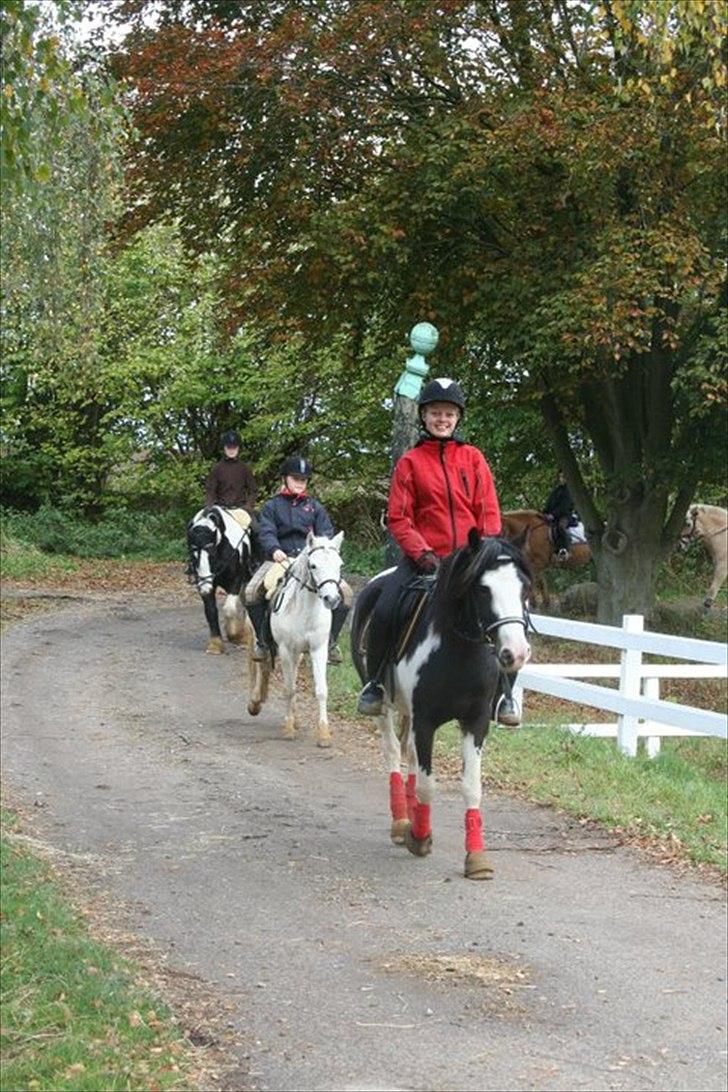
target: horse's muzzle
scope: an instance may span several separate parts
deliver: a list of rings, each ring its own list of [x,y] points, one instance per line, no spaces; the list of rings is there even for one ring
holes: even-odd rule
[[[321,597],[324,604],[328,609],[333,610],[337,609],[341,605],[342,599],[340,592],[337,591],[327,592]]]
[[[529,645],[522,633],[506,634],[498,635],[503,639],[498,644],[497,655],[500,665],[508,672],[515,672],[521,669],[530,658],[531,650]]]

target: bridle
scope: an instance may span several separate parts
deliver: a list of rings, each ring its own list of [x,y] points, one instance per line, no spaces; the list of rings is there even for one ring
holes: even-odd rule
[[[689,520],[690,528],[688,533],[680,536],[680,540],[686,545],[693,541],[698,541],[702,539],[708,539],[719,535],[725,533],[728,528],[728,524],[715,531],[707,532],[700,532],[697,528],[697,521],[699,513],[698,509],[694,509],[690,511]]]
[[[453,632],[462,639],[472,644],[487,644],[495,648],[495,636],[502,626],[513,623],[523,625],[525,635],[530,630],[535,632],[528,607],[524,604],[522,615],[504,616],[485,626],[477,608],[475,609],[476,621],[476,634],[468,633],[453,626]]]
[[[324,545],[319,545],[311,548],[307,548],[301,553],[305,556],[307,563],[307,572],[306,579],[302,580],[294,571],[294,565],[291,565],[287,571],[284,578],[283,587],[287,584],[289,580],[293,580],[297,583],[304,589],[318,596],[321,589],[330,583],[334,584],[341,595],[341,580],[334,578],[327,578],[318,582],[314,580],[308,561],[312,554],[320,550],[326,550],[332,548]]]
[[[190,583],[194,583],[198,588],[208,583],[213,583],[221,567],[218,551],[222,541],[225,536],[224,529],[215,524],[213,540],[207,544],[193,544],[189,546],[189,552],[190,558],[187,571]],[[210,570],[209,575],[200,577],[199,572],[200,555],[204,550],[207,554]],[[246,533],[241,536],[239,545],[234,548],[230,542],[231,549],[243,559],[246,542]]]

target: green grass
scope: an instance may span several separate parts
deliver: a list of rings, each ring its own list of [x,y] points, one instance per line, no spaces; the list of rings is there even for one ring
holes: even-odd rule
[[[73,558],[62,555],[50,555],[43,552],[39,547],[19,540],[11,535],[4,528],[0,534],[0,572],[4,578],[20,580],[32,577],[53,577],[56,573],[74,571],[78,568]]]
[[[103,1090],[166,1089],[190,1087],[184,1078],[186,1047],[163,1005],[135,984],[135,969],[110,948],[90,939],[78,914],[66,902],[47,865],[5,833],[0,849],[3,874],[2,897],[2,1018],[0,1088],[6,1092],[21,1090]],[[13,824],[12,817],[2,814],[6,833]]]
[[[632,760],[619,753],[615,741],[574,736],[554,722],[551,726],[507,731],[492,728],[484,754],[483,770],[487,781],[537,802],[556,806],[574,816],[596,820],[608,827],[661,839],[692,861],[726,869],[726,835],[728,820],[726,788],[728,745],[719,739],[663,739],[660,756],[651,760],[641,755]],[[330,673],[330,707],[342,715],[353,715],[360,682],[347,654],[343,665]],[[435,754],[452,760],[460,751],[460,734],[455,723],[439,729]]]

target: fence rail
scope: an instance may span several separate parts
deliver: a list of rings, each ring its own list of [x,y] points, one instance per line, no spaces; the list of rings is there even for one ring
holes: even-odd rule
[[[581,622],[535,614],[532,620],[537,633],[621,650],[621,664],[530,664],[519,673],[516,694],[523,704],[525,690],[539,691],[564,700],[616,713],[618,719],[615,723],[568,724],[569,729],[586,735],[615,738],[622,753],[635,757],[640,736],[646,738],[647,754],[652,758],[659,752],[661,736],[708,736],[728,738],[728,717],[724,714],[659,699],[660,678],[726,678],[728,674],[728,645],[721,643],[644,631],[644,618],[640,615],[624,615],[622,628]],[[688,664],[645,664],[642,659],[644,653],[700,662]],[[576,680],[582,678],[614,678],[619,680],[618,690]]]

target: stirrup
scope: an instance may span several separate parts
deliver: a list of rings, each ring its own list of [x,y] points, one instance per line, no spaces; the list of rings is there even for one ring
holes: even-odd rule
[[[381,683],[369,681],[360,693],[357,705],[357,711],[360,715],[369,716],[377,716],[381,715],[383,711],[384,693],[384,688]]]
[[[507,727],[519,727],[521,723],[521,711],[515,699],[506,697],[503,693],[497,702],[494,718],[497,724]]]

